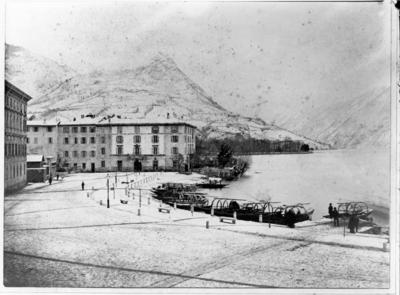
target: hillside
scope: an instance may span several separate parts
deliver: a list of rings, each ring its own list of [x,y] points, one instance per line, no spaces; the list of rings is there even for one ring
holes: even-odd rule
[[[69,68],[58,64],[50,59],[34,54],[23,48],[7,44],[5,46],[5,77],[8,81],[21,88],[25,92],[31,96],[33,102],[40,97],[56,88],[64,81],[76,75],[76,72]]]
[[[53,80],[47,80],[47,76],[35,91],[39,95],[29,103],[29,113],[38,118],[69,120],[75,117],[91,113],[97,116],[118,115],[124,118],[146,120],[182,120],[190,123],[198,127],[202,136],[209,138],[221,138],[233,136],[240,134],[246,137],[275,140],[282,139],[302,140],[314,147],[321,148],[325,146],[272,124],[267,124],[260,119],[244,117],[228,111],[206,94],[204,90],[180,70],[178,66],[171,58],[159,54],[151,60],[149,64],[135,69],[110,72],[98,72],[66,78],[69,71],[61,71],[62,67],[56,66],[54,71],[58,73]],[[25,86],[32,87],[29,73],[23,73],[20,60],[14,56],[8,56],[8,75],[12,77],[10,81],[17,81],[23,90]],[[51,66],[52,62],[24,58],[29,65],[28,69],[35,66],[44,72]],[[40,65],[44,65],[45,69],[40,69]]]

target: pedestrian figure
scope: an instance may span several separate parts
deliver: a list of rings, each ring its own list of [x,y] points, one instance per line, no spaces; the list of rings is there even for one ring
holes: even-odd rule
[[[57,182],[59,179],[59,174],[57,174],[56,176]]]
[[[356,214],[354,221],[355,227],[355,231],[358,232],[359,220],[359,218]]]
[[[288,227],[293,228],[295,227],[295,216],[296,218],[295,214],[291,208],[287,213],[286,211],[286,222],[288,226]]]
[[[350,233],[355,233],[355,219],[354,215],[351,215],[349,219],[348,228],[350,229]]]
[[[336,207],[335,206],[332,212],[332,213],[334,220],[334,226],[339,226],[339,214]]]
[[[52,176],[50,174],[49,181],[49,185],[53,184],[52,183]]]
[[[332,203],[330,203],[328,209],[329,215],[332,220],[333,217],[333,208]]]
[[[85,183],[82,181],[81,185],[82,189],[83,191],[84,189]]]

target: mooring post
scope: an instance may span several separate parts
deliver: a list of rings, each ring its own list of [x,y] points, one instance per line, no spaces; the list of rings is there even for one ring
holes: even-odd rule
[[[237,217],[237,213],[235,210],[233,213],[233,217],[236,221]]]
[[[191,215],[193,216],[194,209],[194,205],[192,203],[190,209],[191,207]]]
[[[87,198],[89,198],[89,192],[87,192]]]
[[[206,221],[206,228],[209,229],[209,221]]]
[[[138,214],[137,212],[138,216],[141,216],[141,210],[142,209],[138,208]]]
[[[113,199],[115,199],[115,186],[113,183]]]
[[[212,206],[211,211],[211,216],[214,216],[214,208]]]
[[[174,203],[174,210],[178,209],[177,208],[177,205],[175,201]]]
[[[263,221],[263,215],[261,214],[259,214],[259,222],[262,223]]]
[[[141,190],[139,187],[139,207],[141,207]]]
[[[150,197],[148,197],[148,205],[150,205]]]

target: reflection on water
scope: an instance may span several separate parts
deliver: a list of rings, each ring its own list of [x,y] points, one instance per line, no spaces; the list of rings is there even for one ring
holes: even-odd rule
[[[315,208],[314,218],[318,219],[327,213],[329,202],[334,205],[338,202],[349,201],[364,201],[371,205],[375,210],[373,214],[374,220],[380,224],[385,225],[389,223],[390,187],[390,166],[389,151],[338,150],[340,151],[332,151],[316,152],[312,154],[298,154],[264,155],[252,156],[252,166],[240,180],[229,183],[228,187],[221,190],[206,190],[210,195],[218,197],[225,197],[240,198],[252,200],[267,200],[280,202],[286,204],[304,203],[309,202],[311,207]]]

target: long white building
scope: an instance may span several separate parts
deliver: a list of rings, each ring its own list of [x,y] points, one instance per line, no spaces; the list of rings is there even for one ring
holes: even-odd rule
[[[45,156],[54,156],[60,166],[71,170],[92,172],[101,171],[122,171],[185,170],[189,170],[192,156],[195,151],[195,131],[196,127],[185,122],[163,121],[144,121],[121,119],[117,117],[99,118],[93,116],[89,117],[81,117],[68,121],[54,122],[50,127],[48,122],[42,122],[42,126],[36,121],[28,122],[28,153],[35,154],[39,153]]]

